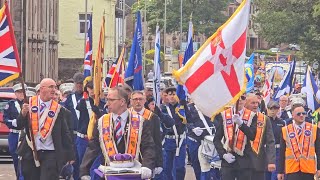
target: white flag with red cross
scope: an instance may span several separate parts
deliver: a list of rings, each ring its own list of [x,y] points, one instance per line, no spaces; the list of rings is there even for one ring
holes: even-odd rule
[[[193,101],[204,115],[211,117],[220,112],[228,105],[235,104],[236,100],[246,91],[246,80],[244,70],[246,47],[247,28],[248,24],[250,7],[250,0],[244,0],[232,16],[211,36],[191,58],[186,65],[173,73],[178,82],[185,85]]]

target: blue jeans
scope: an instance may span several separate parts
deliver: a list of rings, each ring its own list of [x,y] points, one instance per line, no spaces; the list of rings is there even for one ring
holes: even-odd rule
[[[76,139],[76,143],[78,156],[79,164],[83,163],[82,162],[83,157],[85,153],[86,149],[88,145],[88,140],[80,137],[77,137]]]
[[[266,172],[265,177],[266,180],[277,180],[278,170],[277,166],[279,162],[279,158],[280,148],[276,148],[276,170],[272,172]]]
[[[165,162],[163,170],[164,172],[164,178],[162,179],[169,180],[184,180],[186,171],[185,163],[186,155],[186,140],[183,140],[180,150],[179,156],[176,156],[176,149],[177,147],[175,139],[167,139],[166,137],[164,145],[165,153],[164,162]]]
[[[201,175],[201,171],[198,155],[198,151],[200,144],[200,142],[196,142],[192,140],[190,140],[187,136],[187,142],[189,153],[190,158],[191,160],[192,166],[194,170],[195,175],[197,180],[200,180]]]
[[[12,156],[14,167],[16,175],[18,175],[18,163],[19,161],[18,156],[16,152],[19,138],[19,133],[16,133],[10,132],[8,136],[8,142],[10,155]]]

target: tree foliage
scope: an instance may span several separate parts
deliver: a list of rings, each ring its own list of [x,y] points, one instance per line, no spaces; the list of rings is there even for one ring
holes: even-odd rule
[[[255,18],[255,22],[260,23],[258,31],[260,35],[273,45],[277,45],[281,43],[297,43],[301,45],[301,53],[304,60],[311,62],[315,61],[319,61],[320,53],[320,0],[255,0],[254,2],[258,9],[258,14]]]
[[[187,32],[188,28],[188,22],[192,13],[192,21],[194,25],[194,33],[204,33],[207,37],[213,34],[217,29],[220,26],[226,21],[227,17],[223,13],[227,8],[227,0],[182,0],[183,4],[183,11],[182,22],[183,32]],[[151,33],[155,31],[155,29],[157,22],[162,29],[164,25],[165,4],[165,0],[146,0],[147,18],[148,25]],[[167,0],[167,13],[166,30],[168,33],[173,32],[180,31],[180,6],[181,0]],[[135,3],[132,8],[134,14],[138,9],[143,13],[145,8],[144,1],[140,0],[141,1]]]

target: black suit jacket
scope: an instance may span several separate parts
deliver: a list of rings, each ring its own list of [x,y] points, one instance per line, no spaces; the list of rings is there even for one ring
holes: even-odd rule
[[[65,108],[60,108],[60,111],[53,127],[51,137],[52,135],[52,138],[58,163],[59,170],[63,165],[67,161],[75,160],[75,156],[73,144],[72,135],[70,134],[70,130],[68,126],[70,115],[66,110]],[[27,145],[26,137],[24,137],[20,145],[17,150],[17,154],[23,158],[24,159],[29,159],[29,160],[33,159],[33,156],[31,148]],[[31,140],[30,135],[29,126],[28,117],[27,119],[28,113],[26,117],[25,118],[20,114],[17,120],[17,123],[18,129],[25,129],[27,135]]]
[[[227,153],[227,151],[225,150],[221,141],[224,136],[223,119],[221,113],[220,113],[215,117],[216,133],[213,141],[216,149],[219,155],[222,160],[222,162],[221,166],[224,167],[228,167],[240,169],[253,168],[252,162],[250,158],[250,154],[253,153],[251,146],[250,141],[253,141],[255,138],[256,132],[257,116],[255,115],[252,120],[251,126],[249,128],[247,125],[243,124],[240,128],[240,129],[247,137],[247,142],[244,150],[244,154],[243,156],[239,156],[239,155],[235,153],[231,153],[235,156],[236,160],[235,162],[230,164],[223,159],[223,155]]]
[[[254,152],[250,154],[253,156],[251,156],[255,171],[266,171],[268,163],[269,164],[275,164],[276,159],[275,140],[273,133],[272,125],[270,119],[267,116],[264,133],[261,141],[262,141],[259,154],[258,155]]]
[[[152,131],[151,129],[152,136],[155,144],[156,150],[155,148],[156,154],[155,168],[156,167],[163,167],[163,163],[162,148],[162,143],[160,131],[160,118],[154,113],[152,113],[152,115],[150,119],[149,119]]]
[[[151,131],[152,127],[151,125],[151,121],[147,120],[145,120],[143,124],[143,128],[141,138],[140,151],[142,156],[141,158],[142,166],[151,169],[151,170],[155,168],[155,161],[156,155],[155,144],[152,135]],[[95,127],[93,131],[93,138],[90,140],[82,161],[81,165],[80,166],[80,177],[84,176],[85,175],[89,175],[90,169],[93,163],[98,155],[101,154],[101,149],[99,137],[100,136],[98,128],[98,122],[97,122]],[[126,122],[125,132],[121,140],[117,146],[118,153],[125,153],[125,141],[127,138],[127,129],[129,121],[128,117],[127,120],[127,124]],[[99,121],[101,121],[103,116],[98,120]]]

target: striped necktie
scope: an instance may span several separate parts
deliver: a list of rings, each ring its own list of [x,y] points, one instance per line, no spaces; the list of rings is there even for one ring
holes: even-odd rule
[[[42,102],[40,106],[40,114],[42,114],[44,109],[45,109],[46,105],[46,104]]]
[[[299,124],[297,127],[297,132],[298,136],[300,136],[302,132],[302,128]]]
[[[115,128],[116,136],[116,140],[117,144],[119,144],[121,140],[123,133],[122,134],[121,121],[121,116],[118,116],[115,122]]]

